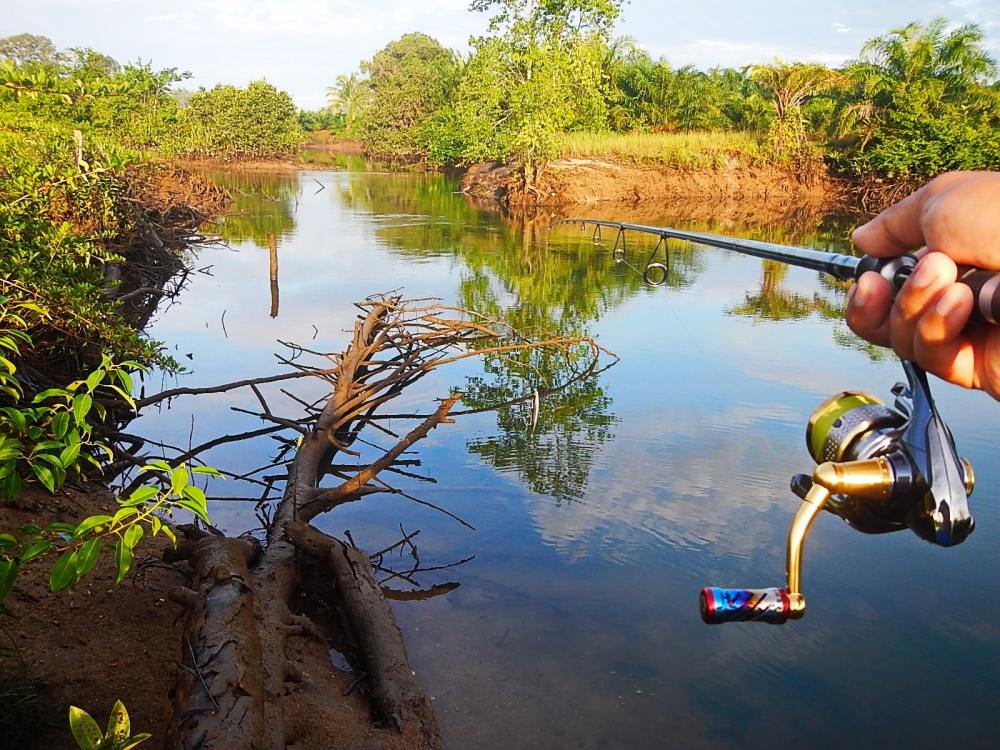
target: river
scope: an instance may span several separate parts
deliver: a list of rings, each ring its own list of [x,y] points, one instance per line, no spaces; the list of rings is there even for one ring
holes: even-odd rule
[[[697,595],[704,585],[783,585],[785,536],[798,502],[788,489],[789,476],[813,468],[802,437],[811,409],[839,389],[865,389],[885,399],[902,372],[896,360],[855,340],[840,319],[846,290],[815,274],[711,249],[672,245],[669,283],[650,289],[638,275],[653,244],[631,239],[626,263],[614,263],[610,246],[572,228],[545,233],[542,222],[518,222],[470,205],[446,176],[378,170],[354,159],[344,169],[283,174],[233,173],[217,176],[235,195],[237,212],[218,227],[230,247],[200,250],[189,288],[159,314],[148,332],[192,372],[166,382],[205,385],[281,371],[278,339],[322,351],[342,350],[356,311],[352,303],[370,293],[392,290],[505,314],[523,328],[591,333],[622,361],[558,402],[543,404],[533,433],[525,410],[460,418],[419,444],[419,478],[398,477],[399,486],[466,519],[477,531],[403,498],[376,496],[337,509],[317,525],[375,550],[416,529],[422,564],[443,565],[475,556],[463,565],[423,574],[420,585],[457,581],[461,587],[431,600],[392,603],[419,681],[431,695],[449,748],[554,748],[992,746],[1000,655],[1000,473],[994,460],[1000,408],[985,396],[935,384],[938,404],[977,474],[976,532],[957,549],[935,548],[909,533],[864,536],[828,513],[819,518],[807,542],[803,588],[810,606],[804,620],[779,627],[759,624],[703,625]],[[795,216],[794,220],[733,218],[717,206],[713,216],[692,221],[669,210],[619,213],[618,217],[845,251],[852,218]],[[131,430],[179,446],[261,426],[257,419],[229,409],[257,407],[252,393],[178,400],[171,408],[145,416]],[[424,406],[482,372],[471,362],[438,371],[392,406]],[[267,437],[212,452],[209,463],[241,472],[267,465],[277,446]],[[210,505],[214,520],[231,533],[259,527],[251,502],[216,500]],[[270,317],[267,232],[276,235],[280,270],[278,315]],[[255,484],[213,483],[209,495],[233,497],[261,494]],[[271,388],[272,407],[298,417],[298,405]],[[323,394],[321,383],[297,382],[295,396],[311,400]]]

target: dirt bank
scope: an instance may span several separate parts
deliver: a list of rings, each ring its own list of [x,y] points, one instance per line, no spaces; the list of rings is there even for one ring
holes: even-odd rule
[[[766,167],[752,167],[737,165],[701,170],[693,170],[614,162],[587,158],[558,159],[549,163],[535,187],[526,191],[517,169],[511,165],[485,164],[471,167],[462,180],[462,191],[479,199],[498,201],[507,205],[532,204],[541,206],[666,204],[677,201],[746,202],[774,205],[832,205],[842,200],[846,192],[843,184],[824,174],[805,178],[792,172]]]

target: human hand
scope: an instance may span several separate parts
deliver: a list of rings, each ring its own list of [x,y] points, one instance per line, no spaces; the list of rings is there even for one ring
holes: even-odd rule
[[[918,264],[893,302],[889,283],[876,273],[866,272],[850,290],[846,318],[848,325],[859,335],[873,343],[892,347],[900,357],[915,361],[925,369],[954,384],[985,390],[1000,401],[1000,327],[977,322],[967,327],[974,303],[972,290],[957,281],[960,265],[1000,271],[1000,172],[951,172],[940,176],[854,231],[853,243],[868,256],[891,257],[922,247]]]

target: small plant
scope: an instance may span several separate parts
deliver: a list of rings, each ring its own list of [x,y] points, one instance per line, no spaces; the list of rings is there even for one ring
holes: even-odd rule
[[[152,538],[161,533],[176,544],[176,539],[170,526],[162,521],[160,512],[170,517],[177,508],[189,511],[205,523],[210,524],[205,493],[202,489],[190,483],[190,473],[186,467],[172,467],[163,460],[154,460],[141,470],[161,474],[160,482],[136,488],[128,498],[118,498],[119,509],[112,515],[101,514],[88,517],[78,524],[54,523],[43,528],[35,524],[24,525],[16,534],[0,533],[0,609],[13,586],[20,568],[27,563],[46,557],[56,557],[50,572],[50,590],[58,592],[75,584],[94,567],[102,550],[113,550],[116,568],[116,585],[120,584],[132,566],[135,547],[148,530]],[[191,469],[192,473],[222,476],[215,468],[201,466]]]
[[[125,707],[119,699],[113,707],[106,731],[102,732],[94,719],[85,711],[75,706],[70,706],[69,713],[70,728],[80,750],[131,750],[152,736],[148,733],[142,733],[132,736],[129,717]]]

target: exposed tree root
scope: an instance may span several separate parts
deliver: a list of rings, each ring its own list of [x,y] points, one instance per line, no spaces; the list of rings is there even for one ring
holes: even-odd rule
[[[382,720],[404,733],[418,732],[424,739],[426,747],[440,747],[440,738],[431,702],[418,686],[409,665],[403,640],[367,555],[340,540],[327,536],[305,523],[292,521],[285,524],[285,533],[295,547],[320,560],[332,574],[337,596],[349,623],[353,637],[362,650],[376,706]]]

